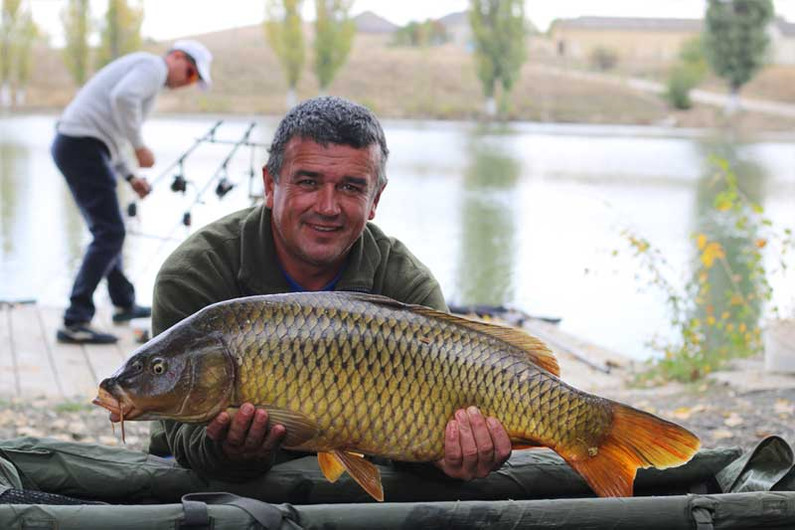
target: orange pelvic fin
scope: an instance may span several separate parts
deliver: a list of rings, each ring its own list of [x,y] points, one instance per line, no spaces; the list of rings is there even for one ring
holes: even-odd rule
[[[318,453],[318,458],[321,469],[328,480],[334,483],[345,469],[355,481],[370,495],[378,501],[383,502],[384,496],[379,469],[360,454],[338,450],[332,452]]]
[[[654,467],[660,469],[679,466],[690,460],[700,446],[699,438],[682,427],[642,411],[617,403],[613,403],[613,422],[609,432],[597,447],[588,448],[576,454],[574,452],[558,451],[585,480],[598,495],[604,497],[624,497],[633,495],[633,484],[638,468]]]
[[[327,452],[319,452],[317,455],[320,468],[327,480],[333,483],[337,481],[341,475],[345,472],[345,468],[342,463],[333,453]]]

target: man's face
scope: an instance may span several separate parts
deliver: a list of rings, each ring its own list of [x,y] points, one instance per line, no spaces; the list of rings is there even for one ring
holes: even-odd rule
[[[172,89],[178,88],[190,85],[198,81],[199,77],[196,65],[191,58],[181,51],[175,51],[167,56],[168,73],[166,82],[166,86]]]
[[[286,146],[279,182],[275,182],[267,169],[263,170],[267,206],[271,208],[276,250],[283,267],[288,271],[309,266],[313,268],[339,267],[356,240],[361,234],[367,221],[373,219],[383,187],[379,187],[377,177],[380,153],[376,144],[360,150],[346,145],[329,144],[326,148],[311,140],[293,138]]]

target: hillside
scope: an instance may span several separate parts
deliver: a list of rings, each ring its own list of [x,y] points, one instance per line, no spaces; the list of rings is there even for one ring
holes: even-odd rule
[[[364,103],[384,118],[415,118],[468,119],[480,116],[483,98],[470,53],[454,44],[418,49],[389,46],[390,35],[358,33],[349,58],[328,91]],[[530,39],[527,61],[513,91],[509,113],[511,119],[550,122],[573,122],[611,124],[649,124],[666,123],[689,127],[712,126],[721,119],[715,108],[697,107],[689,112],[672,113],[658,96],[643,93],[621,86],[611,86],[553,75],[539,66],[553,63],[553,58],[542,39]],[[198,36],[214,53],[213,75],[215,83],[212,92],[201,92],[194,88],[165,94],[158,101],[158,112],[200,112],[279,115],[285,111],[286,85],[277,59],[266,43],[261,25],[253,25]],[[37,47],[34,72],[29,92],[27,110],[57,110],[67,104],[76,89],[61,60],[59,51]],[[781,83],[795,77],[794,71],[779,67],[763,72],[743,93],[774,98],[782,94]],[[762,115],[747,115],[742,118],[746,127],[755,130],[783,130],[793,128],[792,120]],[[301,99],[319,94],[309,59],[297,91]],[[147,45],[149,51],[162,54],[167,48],[167,42]],[[783,101],[795,97],[787,82]]]

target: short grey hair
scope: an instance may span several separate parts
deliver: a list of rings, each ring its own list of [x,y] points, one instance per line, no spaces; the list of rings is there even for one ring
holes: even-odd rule
[[[310,99],[300,103],[288,112],[278,125],[269,149],[269,157],[265,167],[277,183],[284,161],[284,154],[287,144],[295,137],[311,140],[325,147],[329,144],[346,145],[360,150],[376,144],[380,147],[380,158],[378,172],[378,190],[387,183],[386,164],[389,152],[383,130],[377,118],[370,110],[363,106],[342,98],[330,96],[323,96]]]

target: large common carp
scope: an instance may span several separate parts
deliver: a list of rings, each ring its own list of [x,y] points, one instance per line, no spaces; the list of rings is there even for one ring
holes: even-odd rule
[[[699,447],[699,439],[682,427],[630,407],[577,390],[560,380],[557,360],[541,341],[513,328],[473,321],[420,306],[406,305],[384,297],[354,293],[328,292],[256,296],[215,303],[188,317],[139,348],[113,376],[102,381],[96,402],[124,420],[174,419],[185,422],[207,422],[220,412],[248,402],[268,409],[272,421],[286,425],[285,448],[316,452],[325,477],[335,481],[345,469],[375,498],[383,500],[379,471],[358,453],[416,462],[435,461],[443,457],[445,426],[456,410],[472,405],[501,421],[515,446],[540,445],[550,447],[564,458],[600,496],[631,496],[637,467],[673,467],[688,461]]]

